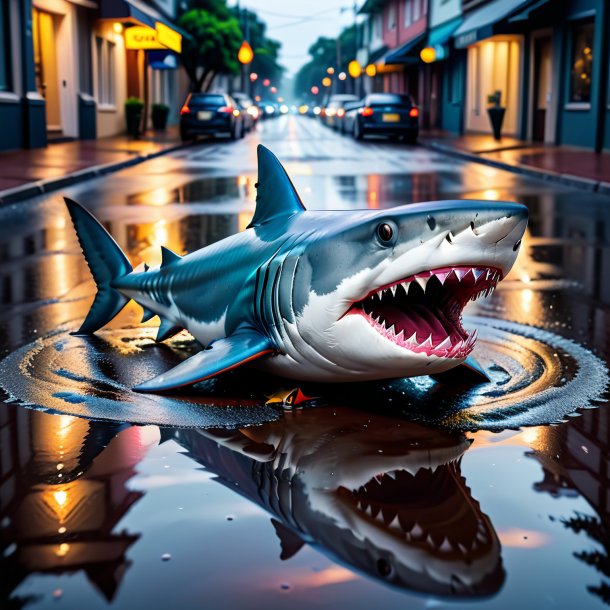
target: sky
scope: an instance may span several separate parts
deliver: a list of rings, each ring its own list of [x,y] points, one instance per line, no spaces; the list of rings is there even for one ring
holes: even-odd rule
[[[319,36],[335,37],[343,27],[352,23],[354,19],[353,0],[306,0],[302,1],[288,0],[240,0],[240,7],[256,11],[268,26],[267,35],[283,43],[279,62],[287,69],[287,77],[293,76],[308,59],[307,50]]]

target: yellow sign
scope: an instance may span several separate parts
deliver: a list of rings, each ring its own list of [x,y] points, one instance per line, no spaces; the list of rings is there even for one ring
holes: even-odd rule
[[[182,50],[182,35],[160,22],[156,22],[156,30],[158,41],[167,48],[175,52],[180,54]]]
[[[146,49],[165,49],[166,47],[160,43],[157,37],[157,33],[154,29],[144,26],[133,26],[135,27],[130,27],[125,30],[125,40],[126,48],[135,50]]]
[[[168,49],[181,54],[181,46],[182,36],[170,28],[158,22],[156,22],[156,30],[145,26],[138,26],[130,27],[125,30],[125,44],[127,49],[138,50],[145,50]]]

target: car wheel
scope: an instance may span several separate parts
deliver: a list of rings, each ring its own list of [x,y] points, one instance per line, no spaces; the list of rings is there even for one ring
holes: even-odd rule
[[[238,136],[237,127],[235,124],[230,131],[229,133],[230,137],[232,140],[236,140]]]
[[[180,137],[182,142],[186,142],[191,140],[193,139],[191,135],[187,134],[189,133],[181,129],[180,132]]]
[[[411,145],[415,145],[417,142],[417,135],[406,135],[405,138],[405,143]]]

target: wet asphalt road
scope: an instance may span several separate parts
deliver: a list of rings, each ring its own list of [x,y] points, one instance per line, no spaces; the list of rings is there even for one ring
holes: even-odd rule
[[[595,608],[610,603],[610,506],[607,405],[597,408],[558,426],[471,433],[432,429],[386,413],[341,407],[288,414],[261,427],[232,432],[160,429],[156,426],[129,426],[48,414],[6,403],[0,410],[0,607],[130,608],[277,608],[346,607],[421,608],[450,606],[492,608]],[[577,342],[608,362],[610,198],[547,183],[476,164],[468,164],[419,148],[379,140],[357,143],[305,118],[284,117],[264,124],[242,141],[205,143],[57,193],[0,209],[0,347],[3,356],[62,327],[75,328],[87,311],[94,289],[60,197],[65,194],[89,206],[135,263],[159,264],[161,244],[183,254],[244,229],[252,215],[255,196],[257,142],[264,142],[282,161],[308,208],[317,209],[385,208],[425,200],[463,198],[520,201],[530,208],[530,224],[515,269],[491,298],[473,306],[472,313],[536,326]],[[133,305],[113,325],[135,324],[141,312]]]

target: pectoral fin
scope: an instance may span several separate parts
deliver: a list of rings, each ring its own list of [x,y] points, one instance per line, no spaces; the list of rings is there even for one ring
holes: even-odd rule
[[[275,529],[277,537],[280,539],[281,549],[280,559],[285,560],[289,559],[295,555],[304,545],[304,541],[294,532],[277,520],[272,518],[271,522]]]
[[[464,362],[456,367],[442,373],[431,375],[432,378],[441,383],[448,383],[458,385],[468,384],[472,385],[486,383],[491,381],[484,369],[473,356],[469,356]]]
[[[145,392],[158,392],[170,390],[200,382],[253,360],[273,351],[273,347],[269,339],[252,329],[237,330],[233,335],[213,342],[208,347],[182,362],[172,369],[158,376],[135,387],[134,391]]]

